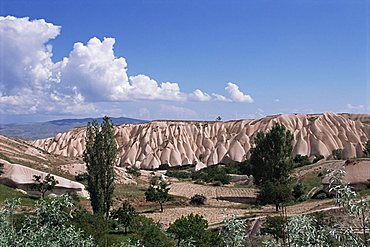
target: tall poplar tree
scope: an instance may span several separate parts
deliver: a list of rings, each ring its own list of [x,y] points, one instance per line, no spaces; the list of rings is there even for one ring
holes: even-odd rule
[[[97,121],[88,122],[86,136],[86,148],[84,152],[84,160],[86,164],[88,176],[87,179],[88,184],[86,189],[89,191],[91,203],[94,214],[105,214],[106,219],[109,215],[109,210],[112,204],[112,197],[114,189],[114,168],[116,161],[117,151],[117,147],[114,135],[113,125],[109,117],[105,116],[100,127]]]

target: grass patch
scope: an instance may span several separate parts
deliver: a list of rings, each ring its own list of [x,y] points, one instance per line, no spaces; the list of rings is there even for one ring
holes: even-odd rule
[[[320,187],[322,184],[322,178],[317,175],[319,174],[315,173],[309,173],[305,175],[300,179],[305,188],[305,193],[307,193],[313,189],[315,187]]]
[[[147,189],[148,188],[137,186],[139,185],[116,185],[113,195],[113,196],[134,197],[145,197],[145,192]]]
[[[28,206],[29,206],[33,205],[35,201],[39,199],[38,197],[30,195],[26,195],[22,193],[17,191],[14,189],[9,187],[2,184],[0,184],[0,204],[1,204],[7,199],[17,198],[21,198],[21,205]]]

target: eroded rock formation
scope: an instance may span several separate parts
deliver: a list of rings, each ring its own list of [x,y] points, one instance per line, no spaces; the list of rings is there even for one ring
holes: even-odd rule
[[[369,115],[365,115],[360,118],[346,114],[325,113],[312,115],[298,114],[269,116],[258,120],[245,120],[221,122],[171,121],[153,121],[148,123],[119,125],[115,127],[115,135],[119,148],[119,161],[118,165],[123,166],[129,165],[144,168],[155,168],[164,162],[173,166],[186,164],[203,163],[207,165],[215,164],[221,161],[229,159],[236,161],[242,161],[249,157],[254,138],[258,131],[266,131],[277,123],[283,124],[294,134],[293,154],[300,154],[312,157],[316,154],[321,154],[328,158],[334,149],[343,149],[344,157],[362,156],[363,145],[370,137],[370,125],[361,119],[369,119]],[[76,128],[67,132],[59,134],[53,138],[34,141],[32,145],[45,150],[50,153],[73,157],[82,155],[85,147],[85,128]]]

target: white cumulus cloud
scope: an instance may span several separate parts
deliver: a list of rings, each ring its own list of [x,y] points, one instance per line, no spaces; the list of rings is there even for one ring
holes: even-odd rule
[[[242,93],[236,84],[229,83],[225,89],[230,95],[230,99],[220,94],[209,94],[199,89],[195,90],[191,93],[182,92],[178,83],[172,82],[159,82],[143,74],[128,76],[128,66],[125,58],[116,56],[114,50],[115,38],[108,38],[101,39],[94,37],[85,43],[79,42],[75,43],[69,54],[60,61],[53,63],[52,58],[52,46],[48,43],[60,34],[61,27],[47,22],[43,19],[31,20],[27,17],[20,18],[9,16],[0,18],[0,35],[1,39],[0,60],[0,113],[14,114],[37,113],[65,113],[78,114],[82,112],[96,113],[98,109],[95,105],[104,102],[115,102],[141,100],[180,101],[192,100],[197,101],[209,101],[213,99],[218,101],[253,102],[251,96]],[[163,110],[182,115],[194,115],[195,113],[188,109],[170,106],[162,106]]]
[[[196,101],[207,101],[211,100],[212,97],[208,94],[203,92],[199,89],[196,89],[194,92],[189,95],[189,98]]]
[[[243,93],[236,84],[229,82],[225,88],[225,89],[229,94],[232,100],[236,102],[252,103],[253,102],[253,98],[249,95]]]
[[[227,102],[231,102],[232,100],[222,95],[214,93],[212,93],[212,95],[216,101]]]

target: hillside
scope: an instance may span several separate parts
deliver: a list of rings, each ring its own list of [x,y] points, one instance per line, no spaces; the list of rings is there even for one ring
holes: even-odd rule
[[[258,131],[265,131],[278,122],[283,124],[294,134],[293,153],[305,155],[312,157],[316,154],[321,154],[329,158],[333,149],[344,149],[344,157],[362,157],[363,143],[370,139],[370,125],[366,123],[356,120],[356,116],[352,116],[353,120],[347,115],[340,115],[332,113],[309,115],[299,114],[270,116],[257,120],[244,120],[224,122],[167,121],[154,121],[146,123],[115,126],[115,134],[119,149],[119,165],[133,165],[143,168],[155,168],[164,162],[173,166],[186,164],[203,163],[210,165],[229,159],[236,161],[242,161],[249,157],[249,151],[253,144],[254,138]],[[85,140],[85,128],[76,128],[67,132],[58,134],[53,138],[43,139],[32,142],[34,146],[51,153],[66,156],[75,157],[83,155]],[[365,114],[362,119],[369,119]]]

